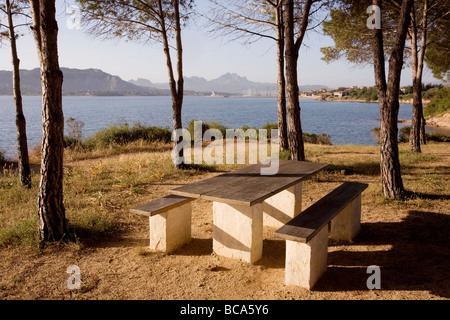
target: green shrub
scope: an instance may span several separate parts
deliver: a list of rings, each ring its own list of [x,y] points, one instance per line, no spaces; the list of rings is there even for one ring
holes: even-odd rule
[[[369,101],[374,101],[378,99],[376,87],[371,87],[369,88],[357,89],[353,89],[349,91],[349,98],[353,99]]]
[[[64,148],[74,149],[78,147],[82,147],[83,141],[75,138],[69,137],[71,136],[66,135],[65,137],[64,135]]]
[[[322,133],[318,135],[313,133],[303,133],[304,142],[313,144],[332,145],[329,134]],[[269,141],[271,137],[271,130],[275,130],[279,128],[277,123],[268,123],[259,129],[245,125],[239,129],[243,130],[245,134],[245,132],[250,129],[254,129],[256,132],[258,139],[259,137],[259,130],[263,129],[267,130],[267,137]],[[226,133],[227,128],[221,124],[216,122],[206,123],[208,122],[202,122],[202,137],[206,131],[210,129],[218,129],[222,134],[225,139]],[[191,120],[188,125],[187,129],[191,135],[191,139],[194,140],[194,122],[198,120]]]
[[[222,133],[223,137],[226,137],[226,131],[228,128],[221,124],[217,122],[212,122],[206,125],[210,126],[209,127],[209,129],[214,129],[218,130]]]
[[[450,142],[450,136],[435,132],[435,133],[426,135],[426,139],[429,141],[440,142]]]
[[[401,143],[408,142],[409,140],[411,128],[410,126],[408,126],[401,128],[399,131],[399,140],[397,140]]]
[[[268,123],[262,127],[260,128],[263,129],[267,130],[270,135],[270,133],[271,130],[277,130],[278,128],[278,124],[276,123]]]
[[[276,123],[268,123],[262,127],[260,128],[267,131],[267,139],[270,140],[271,138],[271,130],[277,130],[278,128],[278,124]],[[257,132],[259,138],[259,129]]]
[[[291,154],[290,150],[283,150],[285,151],[280,151],[279,155],[279,159],[282,160],[291,160]]]
[[[450,142],[450,136],[437,132],[430,134],[426,134],[426,137],[427,141],[442,142]],[[399,142],[403,143],[405,142],[409,142],[411,127],[409,126],[405,127],[404,127],[399,130]]]
[[[251,127],[247,125],[244,125],[244,126],[240,128],[240,129],[244,131],[244,132],[251,129],[258,131],[259,130],[255,127]]]
[[[372,134],[375,139],[376,139],[377,143],[379,143],[380,137],[380,130],[382,130],[378,127],[374,128],[371,131]]]
[[[0,165],[4,164],[5,162],[5,160],[4,151],[0,149]]]
[[[113,125],[108,126],[107,128],[96,133],[91,137],[89,137],[83,141],[78,138],[67,136],[64,139],[65,147],[70,148],[75,148],[79,147],[83,149],[90,150],[98,148],[106,147],[113,144],[117,144],[121,145],[140,140],[151,142],[159,141],[164,142],[170,142],[172,134],[168,128],[152,127],[147,127],[137,123],[130,127],[126,122],[125,124]]]
[[[438,91],[424,109],[424,115],[426,118],[430,118],[430,117],[442,115],[450,109],[450,87],[443,87]]]
[[[206,122],[202,122],[202,138],[207,130],[211,129],[215,129],[219,130],[224,138],[226,137],[226,131],[228,128],[221,124],[217,122],[209,122],[211,123]],[[191,135],[191,139],[194,140],[194,126],[195,122],[200,120],[191,120],[188,125],[187,129]]]

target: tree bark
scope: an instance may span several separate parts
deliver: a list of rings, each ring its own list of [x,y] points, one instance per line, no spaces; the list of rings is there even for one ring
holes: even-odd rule
[[[418,68],[419,73],[418,77],[422,84],[422,78],[424,65],[425,53],[427,47],[428,19],[428,11],[429,9],[428,4],[428,0],[424,0],[423,14],[422,21],[422,37],[421,46],[418,63],[419,63]],[[422,97],[420,97],[420,108],[419,112],[421,120],[420,123],[420,143],[424,145],[426,144],[426,135],[425,126],[426,122],[425,118],[423,114],[423,110]]]
[[[178,129],[182,129],[182,108],[184,97],[184,88],[183,65],[183,49],[181,33],[181,27],[179,7],[179,0],[174,0],[175,26],[176,40],[177,62],[177,102],[176,107],[174,110],[174,119],[176,119],[174,123],[174,128]]]
[[[426,127],[425,129],[426,124],[426,120],[422,112],[421,120],[420,133],[421,143],[422,145],[426,145],[427,144],[426,131]]]
[[[299,52],[294,37],[294,4],[293,0],[285,0],[285,44],[286,74],[287,109],[289,132],[289,147],[291,154],[291,160],[296,161],[304,161],[305,157],[303,135],[301,124],[300,115],[299,90],[298,83],[298,74],[297,69]]]
[[[279,139],[280,149],[284,151],[289,149],[288,134],[287,124],[286,105],[286,92],[285,63],[284,51],[285,47],[284,22],[283,17],[283,2],[279,1],[278,7],[276,9],[277,38],[277,51],[278,73],[278,79],[277,83],[278,89],[278,119]]]
[[[403,0],[399,20],[397,31],[397,36],[394,44],[389,62],[389,69],[388,80],[386,80],[383,39],[382,29],[373,29],[373,47],[374,59],[375,79],[379,100],[381,120],[380,141],[380,166],[382,191],[386,198],[402,198],[404,195],[404,189],[401,174],[398,146],[398,121],[400,80],[403,63],[403,54],[407,32],[410,20],[410,11],[414,0]],[[381,8],[382,0],[374,0],[373,3]]]
[[[62,89],[63,75],[59,66],[57,41],[58,27],[55,17],[55,0],[30,0],[30,4],[33,22],[32,28],[37,48],[41,71],[42,99],[43,108],[42,117],[43,129],[41,175],[38,200],[39,228],[41,242],[61,241],[67,234],[67,229],[63,199],[63,153],[64,119],[62,107]]]
[[[412,121],[409,140],[410,148],[411,152],[421,153],[421,125],[423,116],[422,95],[422,81],[416,76],[414,76],[417,72],[416,73],[413,68],[413,106]]]
[[[424,123],[421,122],[424,120],[423,114],[422,93],[422,78],[426,46],[428,1],[424,0],[423,15],[421,24],[422,28],[421,35],[421,42],[420,51],[419,53],[417,45],[418,41],[418,36],[415,12],[414,7],[411,11],[410,41],[412,53],[413,92],[413,107],[412,122],[409,141],[411,151],[421,153],[421,145],[422,141],[425,141]]]
[[[177,129],[182,129],[182,107],[184,95],[183,59],[183,52],[181,32],[181,27],[179,7],[179,0],[174,0],[175,29],[177,60],[177,81],[175,79],[172,61],[170,51],[170,47],[168,37],[162,0],[159,0],[158,2],[160,25],[161,23],[161,33],[168,71],[169,78],[169,82],[172,98],[173,124],[173,129],[175,133]],[[174,148],[178,143],[182,142],[183,136],[175,135]],[[175,164],[176,169],[183,167],[184,161],[180,164]],[[183,150],[182,148],[179,155],[180,159],[184,159]]]
[[[16,36],[12,16],[12,8],[10,0],[6,0],[5,3],[8,21],[10,45],[11,49],[13,70],[13,86],[16,116],[16,120],[18,152],[18,163],[19,177],[22,185],[31,188],[31,172],[29,162],[26,128],[26,122],[23,110],[20,77],[20,61],[17,53]]]

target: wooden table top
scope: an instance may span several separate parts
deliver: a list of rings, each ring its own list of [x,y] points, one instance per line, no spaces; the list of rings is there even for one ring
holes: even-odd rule
[[[314,175],[329,166],[328,164],[299,161],[280,160],[279,169],[277,175],[260,175],[262,164],[257,164],[236,170],[194,183],[177,188],[170,191],[171,194],[192,198],[199,198],[207,200],[221,202],[235,205],[252,206]]]

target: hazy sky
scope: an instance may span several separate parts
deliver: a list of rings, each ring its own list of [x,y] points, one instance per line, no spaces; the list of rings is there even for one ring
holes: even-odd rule
[[[68,28],[66,21],[70,18],[65,9],[75,1],[57,0],[57,17],[59,24],[59,46],[60,66],[80,69],[97,68],[126,80],[144,78],[156,82],[167,82],[167,68],[161,44],[144,44],[114,40],[103,41],[95,39],[85,33],[83,29],[79,30]],[[217,39],[207,32],[200,21],[183,31],[184,61],[184,73],[186,77],[199,76],[211,80],[227,72],[235,73],[257,82],[276,82],[277,74],[275,41],[271,40],[262,40],[249,46],[223,39]],[[333,88],[356,85],[374,85],[373,66],[361,67],[342,61],[327,64],[321,60],[320,47],[332,45],[333,41],[329,38],[316,33],[310,33],[304,41],[305,45],[301,50],[299,61],[299,85],[321,84]],[[35,44],[31,33],[19,39],[18,46],[22,69],[32,69],[38,67]],[[4,45],[0,50],[0,70],[12,70],[9,47]],[[411,72],[407,67],[402,74],[402,85],[411,85]],[[424,83],[439,83],[427,68],[424,73]],[[197,0],[197,8],[204,11],[208,9],[207,0]]]

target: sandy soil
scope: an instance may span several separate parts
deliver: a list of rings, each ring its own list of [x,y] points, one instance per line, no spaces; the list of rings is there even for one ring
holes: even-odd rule
[[[437,127],[450,130],[450,112],[448,112],[443,115],[438,117],[433,117],[427,120],[426,124],[430,126]]]
[[[209,201],[193,201],[192,242],[170,255],[152,252],[146,248],[148,241],[148,222],[146,218],[125,213],[120,216],[121,228],[114,236],[98,243],[87,244],[82,247],[75,245],[54,246],[40,251],[35,249],[6,249],[0,252],[0,299],[143,299],[166,300],[182,299],[197,300],[231,300],[352,299],[450,299],[450,250],[448,206],[441,212],[418,207],[416,211],[380,206],[375,209],[367,203],[374,200],[363,197],[362,231],[352,244],[329,242],[328,269],[313,291],[284,285],[285,242],[272,237],[274,229],[265,228],[263,259],[253,265],[217,256],[212,251],[212,205]],[[303,200],[305,208],[336,187],[340,182],[314,180],[305,183]],[[371,264],[381,267],[381,290],[369,290],[365,284],[369,276],[366,271]],[[78,265],[81,271],[82,286],[80,290],[68,290],[66,281],[69,277],[66,269],[72,265]],[[149,200],[167,194],[168,190],[188,181],[169,181],[164,184],[148,186]],[[203,179],[216,173],[208,173],[196,179]]]

